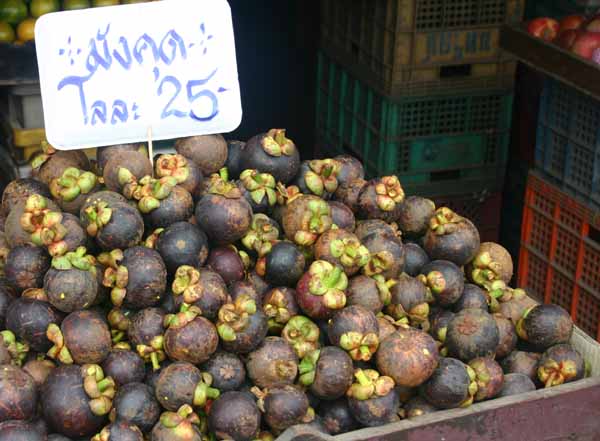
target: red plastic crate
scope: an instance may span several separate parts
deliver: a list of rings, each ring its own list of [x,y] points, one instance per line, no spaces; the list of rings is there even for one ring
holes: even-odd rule
[[[518,274],[518,285],[527,289],[530,294],[547,303],[555,303],[569,311],[575,323],[587,333],[600,341],[600,213],[589,208],[532,172],[528,176],[522,227]]]

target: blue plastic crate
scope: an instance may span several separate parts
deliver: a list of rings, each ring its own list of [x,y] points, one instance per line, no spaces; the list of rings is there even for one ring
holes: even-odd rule
[[[594,208],[600,208],[600,101],[581,93],[575,89],[556,80],[546,78],[541,99],[537,131],[535,166],[563,190],[572,194]]]

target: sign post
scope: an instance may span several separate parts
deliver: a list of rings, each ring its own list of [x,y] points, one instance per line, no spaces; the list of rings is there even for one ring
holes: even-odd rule
[[[49,143],[58,149],[66,150],[173,138],[197,135],[230,132],[239,126],[242,114],[231,13],[227,0],[162,0],[164,1],[60,12],[43,15],[36,24],[35,34],[46,135]]]

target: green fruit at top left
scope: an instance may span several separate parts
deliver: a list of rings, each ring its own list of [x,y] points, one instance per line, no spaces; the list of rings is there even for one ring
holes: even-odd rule
[[[0,21],[4,21],[12,25],[16,25],[27,17],[27,13],[28,13],[26,4],[21,0],[4,0],[0,2]]]
[[[30,6],[30,10],[31,14],[35,19],[47,13],[54,12],[58,11],[60,8],[58,0],[32,0]]]

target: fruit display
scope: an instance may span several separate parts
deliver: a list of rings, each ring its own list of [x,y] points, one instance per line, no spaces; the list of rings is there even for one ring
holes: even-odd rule
[[[35,40],[34,31],[36,20],[41,16],[45,14],[60,11],[65,11],[83,9],[93,7],[112,6],[122,4],[142,3],[150,0],[3,0],[0,3],[0,43],[12,43],[21,44]]]
[[[586,360],[569,342],[574,329],[570,316],[558,305],[537,305],[524,290],[509,287],[513,272],[512,258],[500,244],[481,241],[475,225],[464,216],[416,195],[406,195],[396,175],[366,179],[361,163],[347,156],[303,161],[294,142],[283,129],[271,129],[244,142],[226,140],[221,134],[178,139],[175,154],[160,155],[153,164],[136,144],[99,148],[95,162],[78,152],[47,149],[34,160],[32,177],[15,180],[2,193],[0,310],[0,439],[181,441],[219,439],[272,440],[291,426],[306,424],[321,432],[334,435],[506,396],[575,381],[586,376]]]
[[[575,14],[564,17],[560,20],[544,17],[537,18],[529,22],[527,26],[527,32],[536,37],[552,43],[581,57],[592,61],[598,65],[600,62],[600,15],[585,16],[580,14]]]

